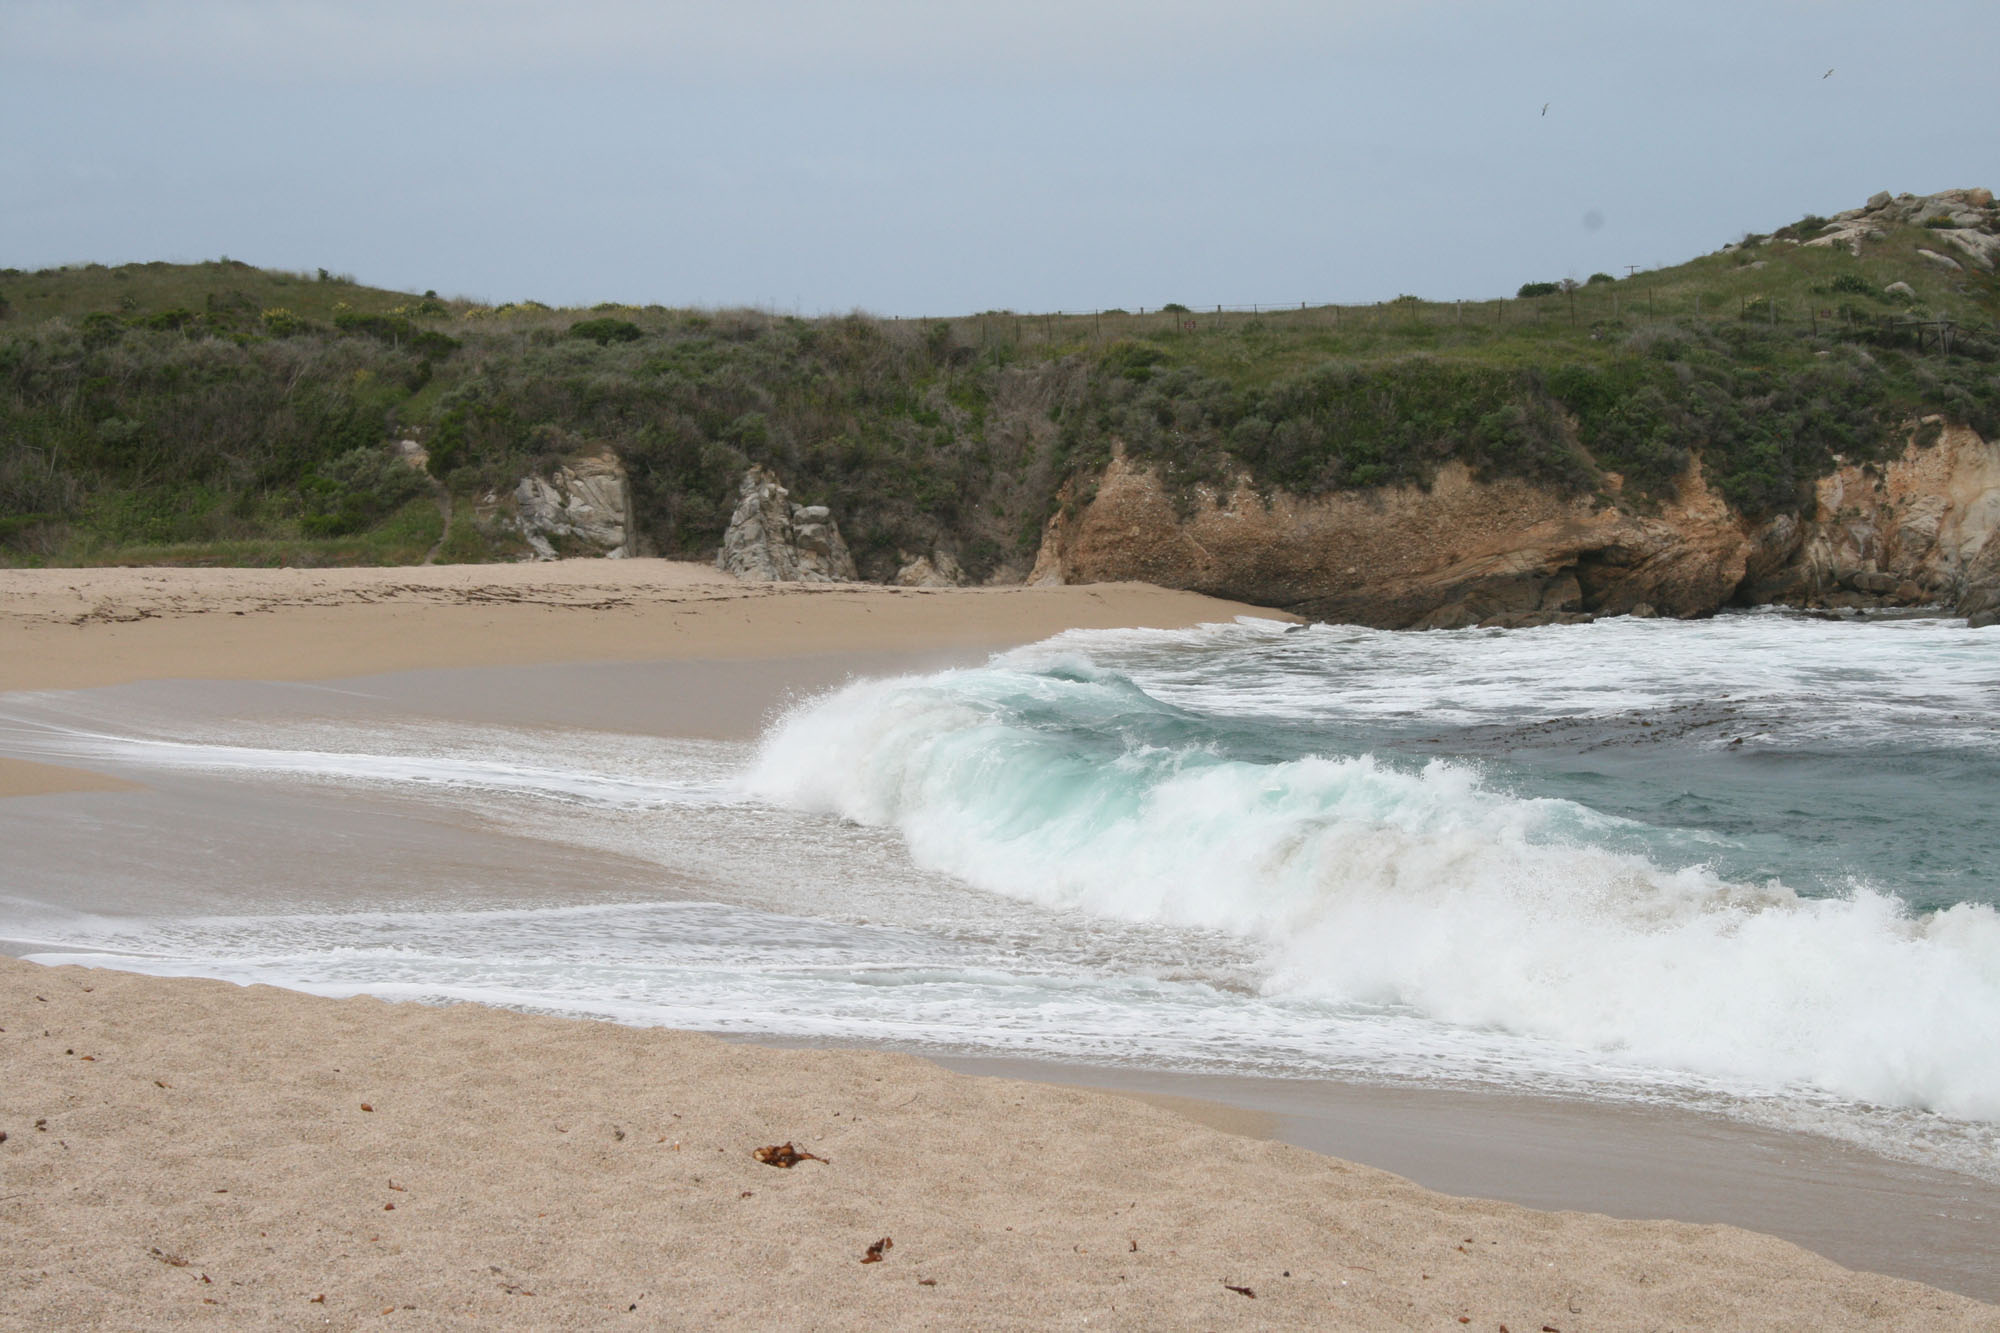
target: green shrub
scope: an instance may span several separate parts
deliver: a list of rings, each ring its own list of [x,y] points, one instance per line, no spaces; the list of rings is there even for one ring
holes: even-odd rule
[[[272,307],[261,312],[261,321],[266,332],[272,337],[283,338],[298,336],[312,330],[309,322],[285,307]]]
[[[643,337],[643,330],[629,321],[606,317],[578,322],[570,326],[567,336],[593,341],[603,347],[614,342],[627,343],[637,341]]]
[[[1166,351],[1156,345],[1129,340],[1121,340],[1112,344],[1102,358],[1101,363],[1107,370],[1128,380],[1143,381],[1152,378],[1155,367],[1168,359]]]
[[[1559,284],[1554,282],[1531,282],[1522,285],[1517,292],[1517,298],[1529,298],[1553,295],[1559,292],[1560,288]]]
[[[425,477],[385,448],[358,448],[320,465],[300,482],[302,505],[300,531],[308,537],[341,537],[367,530],[429,489]]]
[[[369,337],[399,349],[406,348],[425,358],[443,359],[462,346],[457,340],[439,331],[419,328],[408,317],[391,314],[369,314],[337,309],[333,319],[335,328],[345,333]]]
[[[183,308],[170,308],[148,316],[136,317],[129,321],[131,327],[154,331],[183,331],[200,323],[202,317],[194,311]]]
[[[96,350],[118,343],[126,332],[126,322],[117,316],[107,312],[94,312],[85,316],[81,322],[80,331],[84,347],[89,350]]]
[[[1613,275],[1603,272],[1594,272],[1588,278],[1585,285],[1595,285],[1615,282]]]
[[[1176,302],[1170,302],[1160,307],[1163,313],[1185,314],[1190,313],[1189,306]]]

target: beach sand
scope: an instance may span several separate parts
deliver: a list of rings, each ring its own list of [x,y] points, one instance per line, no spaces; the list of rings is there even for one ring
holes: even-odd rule
[[[771,658],[856,653],[914,656],[1029,643],[1069,628],[1182,627],[1248,613],[1289,620],[1286,614],[1134,583],[1044,588],[910,589],[854,584],[747,584],[706,566],[639,558],[502,565],[320,570],[150,569],[0,570],[0,690],[71,689],[161,678],[306,680],[432,667],[516,665],[558,662]]]
[[[2000,1328],[2000,1309],[1908,1281],[1851,1271],[1787,1242],[1744,1230],[1530,1209],[1432,1193],[1399,1177],[1270,1140],[1313,1118],[1247,1083],[1124,1080],[1128,1096],[1007,1077],[973,1077],[886,1052],[790,1050],[482,1009],[403,1005],[0,961],[0,1327],[149,1327],[184,1321],[231,1327],[1288,1327],[1548,1329],[1845,1327]],[[592,709],[634,686],[615,664],[674,660],[680,687],[646,703],[670,734],[742,735],[779,695],[869,669],[952,660],[1077,626],[1188,625],[1254,610],[1141,586],[957,591],[745,587],[700,568],[637,560],[431,571],[0,571],[0,690],[56,690],[173,677],[295,681],[389,671],[435,706],[563,723],[569,703],[500,668],[595,662]],[[1499,1119],[1430,1102],[1382,1109],[1370,1124],[1410,1123],[1388,1154],[1421,1175],[1425,1135],[1462,1164],[1508,1155]],[[94,775],[13,760],[0,765],[2,806],[39,816],[152,796],[97,787]],[[1558,1199],[1612,1209],[1632,1202],[1583,1155]],[[755,1161],[753,1149],[789,1141],[826,1158],[783,1170]],[[1636,1129],[1664,1155],[1707,1153],[1699,1135]],[[1027,1066],[1002,1070],[1117,1084],[1121,1080]]]

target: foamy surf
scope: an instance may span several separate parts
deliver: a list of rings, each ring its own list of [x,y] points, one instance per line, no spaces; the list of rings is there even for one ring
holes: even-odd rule
[[[1456,1028],[1514,1034],[1560,1044],[1604,1062],[1692,1075],[1748,1090],[1802,1086],[1863,1102],[1983,1120],[2000,1119],[2000,916],[1982,902],[1919,913],[1890,892],[1858,886],[1837,897],[1804,898],[1780,881],[1733,883],[1697,863],[1668,867],[1628,850],[1635,831],[1572,802],[1509,795],[1463,764],[1391,765],[1369,755],[1256,762],[1230,758],[1192,713],[1154,700],[1127,678],[1067,661],[1040,672],[1009,667],[856,684],[795,713],[768,737],[744,783],[771,801],[897,831],[918,864],[1017,899],[1132,921],[1223,931],[1255,941],[1264,952],[1263,994],[1409,1012]]]

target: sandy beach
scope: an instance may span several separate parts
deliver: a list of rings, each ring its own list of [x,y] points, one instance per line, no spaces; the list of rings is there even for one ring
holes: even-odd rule
[[[1278,1141],[1308,1117],[1273,1090],[1135,1080],[1120,1095],[1036,1081],[1032,1064],[966,1074],[888,1051],[795,1050],[481,1008],[324,999],[279,989],[0,960],[0,1327],[109,1328],[200,1322],[229,1327],[1350,1328],[2000,1328],[2000,1309],[1919,1283],[1845,1268],[1791,1243],[1737,1227],[1609,1218],[1643,1200],[1574,1159],[1546,1211],[1435,1193],[1398,1176]],[[0,691],[62,691],[168,681],[317,681],[371,675],[440,716],[578,726],[609,707],[641,711],[658,734],[741,737],[787,695],[865,673],[964,660],[1073,627],[1183,626],[1264,611],[1138,585],[978,590],[746,586],[706,569],[651,560],[348,571],[72,570],[0,571]],[[26,755],[0,758],[0,829],[26,866],[34,828],[84,828],[92,802],[147,800],[128,778]],[[1501,1133],[1434,1101],[1422,1114],[1385,1102],[1368,1123],[1410,1122],[1389,1157],[1418,1175],[1428,1134],[1439,1155],[1475,1165]],[[1634,1120],[1630,1138],[1688,1158],[1712,1148]],[[780,1169],[753,1154],[786,1142],[817,1156]],[[184,808],[160,807],[163,840]],[[615,888],[614,858],[590,866]],[[1662,1179],[1704,1165],[1664,1161]]]

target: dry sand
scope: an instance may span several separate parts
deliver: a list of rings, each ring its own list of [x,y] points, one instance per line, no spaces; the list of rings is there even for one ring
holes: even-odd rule
[[[1029,643],[1068,628],[1182,627],[1248,612],[1288,620],[1285,614],[1134,583],[1045,588],[906,589],[861,585],[745,584],[705,566],[649,559],[504,565],[321,570],[149,569],[0,570],[0,691],[80,687],[179,677],[302,680],[421,668],[593,661],[747,658],[862,652],[915,653]]]
[[[0,1328],[149,1327],[184,1321],[235,1327],[1226,1327],[1557,1329],[1894,1327],[2000,1329],[2000,1309],[1902,1280],[1852,1272],[1788,1243],[1747,1231],[1527,1209],[1430,1193],[1395,1176],[1275,1143],[1227,1134],[1129,1098],[1013,1080],[963,1077],[909,1056],[731,1046],[704,1037],[460,1008],[402,1005],[0,961]],[[168,676],[295,679],[478,664],[947,652],[1035,639],[1069,626],[1195,624],[1251,609],[1143,587],[931,592],[742,587],[700,568],[637,561],[472,569],[327,571],[0,571],[0,689],[68,688]],[[781,1171],[753,1160],[754,1148],[789,1141],[828,1158]],[[42,791],[79,781],[8,766],[0,781]]]
[[[1734,1229],[1545,1212],[1430,1193],[1398,1177],[1287,1146],[1222,1133],[1129,1099],[1009,1080],[969,1078],[900,1054],[756,1049],[689,1034],[454,1008],[327,1000],[274,989],[0,961],[0,1152],[1,1324],[11,1328],[202,1326],[255,1327],[1293,1328],[1582,1330],[1660,1328],[2000,1328],[2000,1309],[1896,1279],[1851,1272],[1780,1240]],[[822,1158],[782,1170],[755,1160],[755,1149],[789,1142]]]

